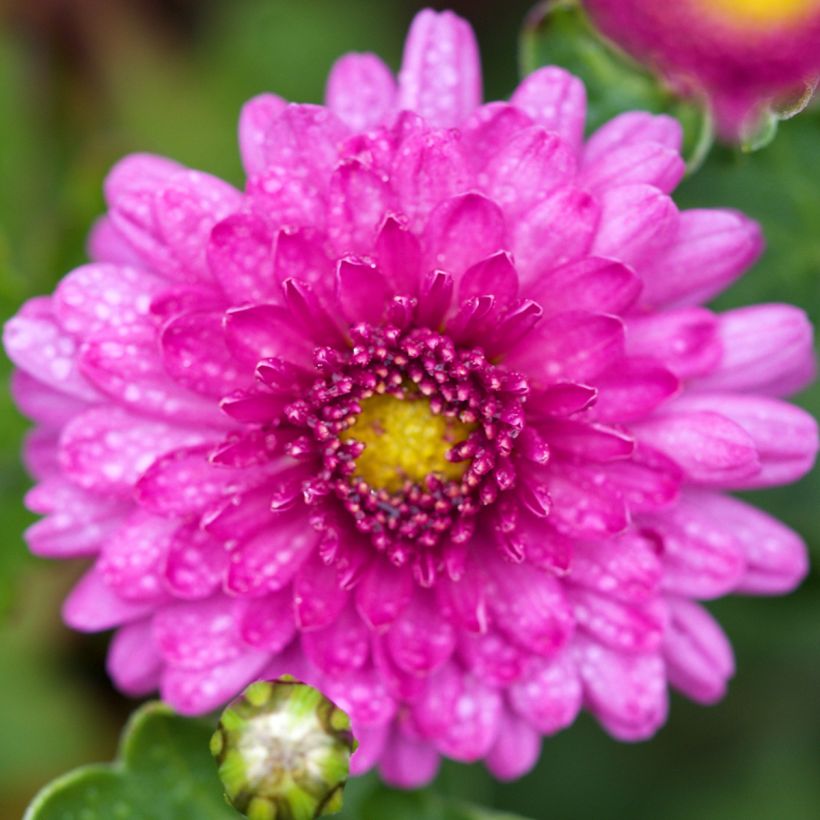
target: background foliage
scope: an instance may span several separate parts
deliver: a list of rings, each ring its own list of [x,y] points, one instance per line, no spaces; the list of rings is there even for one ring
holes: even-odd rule
[[[336,56],[347,50],[377,50],[396,67],[406,26],[421,3],[323,0],[5,0],[0,0],[0,314],[7,319],[25,297],[50,290],[61,275],[83,260],[84,231],[102,208],[100,185],[108,166],[132,149],[158,152],[240,183],[234,122],[243,99],[267,89],[304,102],[320,100],[327,70]],[[713,606],[736,647],[738,674],[724,703],[707,710],[674,697],[669,723],[652,742],[632,746],[614,743],[585,715],[572,730],[546,741],[538,769],[517,784],[496,784],[480,766],[445,765],[434,793],[536,818],[723,818],[798,820],[814,818],[820,802],[820,586],[816,570],[796,594],[787,599],[730,599]],[[36,788],[75,765],[114,758],[118,735],[133,705],[113,693],[102,671],[106,638],[74,635],[59,623],[59,603],[82,566],[49,564],[26,555],[20,533],[31,520],[20,503],[28,483],[17,458],[24,426],[4,388],[0,393],[0,688],[0,818],[18,818]],[[741,208],[762,222],[770,245],[762,262],[719,303],[720,308],[760,301],[794,301],[820,321],[820,113],[815,109],[782,126],[775,144],[752,156],[720,148],[678,192],[683,206],[723,205]],[[529,0],[465,0],[447,3],[469,17],[479,32],[490,98],[507,96],[516,81],[516,34]],[[795,487],[755,494],[756,501],[808,536],[816,566],[820,560],[819,478],[817,472]],[[348,817],[427,817],[440,798],[426,793],[401,799],[370,782],[356,786]],[[801,401],[816,413],[820,408],[820,389],[812,388]]]

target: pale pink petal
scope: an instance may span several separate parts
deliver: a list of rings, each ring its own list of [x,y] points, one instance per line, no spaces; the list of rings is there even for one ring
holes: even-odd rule
[[[525,721],[504,709],[501,719],[497,738],[486,759],[486,766],[496,778],[503,781],[511,781],[523,776],[535,766],[541,750],[541,735]]]
[[[434,125],[448,127],[458,125],[481,103],[481,72],[477,45],[471,28],[467,22],[448,11],[439,13],[426,9],[415,16],[407,37],[399,80],[397,104],[400,109],[415,111]]]
[[[38,380],[23,370],[13,370],[10,382],[10,391],[18,410],[30,419],[48,428],[59,428],[76,415],[90,408],[90,404],[86,401],[65,394]]]
[[[685,171],[685,163],[676,150],[655,142],[642,142],[634,144],[622,145],[609,151],[594,161],[586,163],[579,177],[579,184],[593,193],[601,193],[608,189],[621,185],[642,184],[650,185],[665,193],[671,192],[680,181]]]
[[[547,66],[537,70],[523,80],[511,97],[511,103],[522,110],[541,126],[560,135],[573,150],[578,150],[582,138],[586,113],[586,93],[583,83],[578,79],[564,70],[554,66]]]
[[[151,621],[148,619],[124,626],[117,630],[109,647],[106,665],[108,673],[117,688],[132,697],[143,697],[158,688],[161,668],[161,659],[153,642],[151,632]]]
[[[251,99],[243,105],[239,120],[238,135],[240,152],[245,171],[249,176],[259,171],[264,167],[265,161],[263,150],[266,133],[274,121],[288,104],[281,97],[268,93],[262,93]]]
[[[354,131],[365,131],[383,122],[394,107],[396,94],[396,82],[390,70],[380,58],[373,54],[348,54],[336,61],[329,74],[325,95],[327,106]]]
[[[655,115],[645,112],[626,112],[615,117],[603,125],[591,135],[584,148],[584,162],[587,166],[600,160],[613,151],[628,146],[637,146],[648,142],[662,145],[677,152],[682,148],[683,130],[679,120],[667,115]]]

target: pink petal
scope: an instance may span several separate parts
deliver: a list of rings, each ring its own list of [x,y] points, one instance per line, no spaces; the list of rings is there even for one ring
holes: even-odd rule
[[[232,303],[237,304],[249,301],[269,301],[280,294],[279,282],[274,279],[272,259],[273,239],[265,222],[254,214],[236,213],[216,224],[211,232],[207,248],[207,259],[210,271]]]
[[[266,161],[264,151],[266,133],[287,105],[286,101],[276,95],[268,93],[263,93],[252,98],[244,104],[240,113],[238,134],[240,153],[246,174],[250,176],[264,169]]]
[[[163,290],[167,288],[167,282],[140,269],[108,264],[92,264],[76,268],[61,281],[55,292],[52,302],[56,318],[65,330],[80,337],[87,337],[95,332],[119,325],[143,321],[149,315],[153,299]]]
[[[393,290],[397,294],[414,296],[417,292],[420,275],[421,256],[419,240],[395,217],[388,216],[381,228],[376,241],[376,256],[378,268],[390,283]]]
[[[412,23],[406,41],[399,81],[397,104],[400,109],[415,111],[433,125],[445,127],[457,126],[481,103],[481,72],[477,45],[471,28],[467,22],[448,11],[439,13],[426,9],[417,14]]]
[[[737,487],[757,487],[774,486],[793,482],[804,476],[813,467],[818,449],[818,435],[817,422],[805,410],[777,399],[731,394],[694,394],[676,400],[674,407],[690,413],[719,413],[739,425],[752,440],[760,461],[760,472],[738,476]]]
[[[461,129],[468,160],[476,173],[481,173],[493,157],[510,142],[517,133],[532,126],[532,119],[515,106],[502,102],[491,102],[476,109],[465,122]]]
[[[171,537],[177,526],[177,522],[156,516],[138,509],[129,515],[117,530],[112,533],[103,546],[97,569],[110,589],[124,599],[132,601],[156,601],[164,597],[163,572],[165,560]]]
[[[389,629],[386,636],[386,642],[393,660],[400,669],[412,674],[423,675],[429,674],[442,666],[449,658],[455,647],[455,631],[449,622],[441,618],[432,593],[417,590],[407,606],[403,609]]]
[[[808,569],[808,558],[806,545],[798,534],[765,513],[737,499],[714,493],[701,492],[692,495],[692,502],[708,526],[719,530],[733,539],[745,555],[746,571],[736,587],[736,591],[752,594],[783,594],[792,591],[806,576]]]
[[[106,665],[107,671],[118,689],[131,697],[141,697],[147,695],[158,687],[161,668],[161,659],[153,642],[151,632],[151,621],[147,619],[124,626],[117,630],[109,647]]]
[[[574,646],[576,661],[589,707],[607,731],[618,740],[633,741],[649,738],[666,719],[668,707],[664,663],[658,655],[627,655],[607,649],[593,642],[578,637]]]
[[[494,594],[490,599],[490,607],[496,625],[511,641],[525,649],[542,656],[549,657],[557,654],[570,638],[574,627],[572,614],[563,594],[561,583],[549,574],[542,572],[534,572],[529,567],[498,562],[491,573]]]
[[[390,70],[378,56],[369,54],[348,54],[336,61],[329,74],[325,96],[327,106],[354,131],[367,131],[385,120],[394,107],[396,92],[396,82]]]
[[[541,321],[521,346],[512,352],[507,359],[510,366],[521,369],[536,386],[544,386],[565,380],[584,381],[593,378],[622,356],[624,341],[623,323],[613,316],[579,312],[569,312]]]
[[[165,662],[184,669],[199,670],[222,664],[242,654],[243,648],[239,639],[238,620],[238,601],[219,594],[207,600],[172,604],[159,610],[153,618],[153,639]]]
[[[646,142],[659,144],[675,151],[680,151],[682,144],[683,130],[678,120],[668,115],[653,115],[646,112],[628,112],[617,116],[603,125],[591,135],[584,148],[584,164],[588,165],[597,162],[611,152],[626,146],[636,146]]]
[[[165,582],[175,597],[186,599],[199,599],[207,597],[218,588],[227,567],[228,558],[224,544],[213,537],[196,523],[185,524],[175,531],[168,546],[164,571]]]
[[[514,711],[542,734],[551,735],[572,724],[581,708],[582,689],[576,666],[569,653],[565,652],[557,658],[548,661],[533,658],[527,675],[508,689],[509,702]]]
[[[627,351],[630,356],[649,357],[657,360],[682,380],[711,373],[718,365],[722,355],[717,319],[711,312],[701,308],[684,308],[627,319]]]
[[[601,209],[600,228],[592,245],[592,252],[597,255],[613,257],[642,271],[643,263],[672,241],[677,234],[679,221],[678,211],[671,199],[654,187],[643,184],[628,184],[602,191],[599,198]]]
[[[219,312],[196,312],[179,315],[164,326],[160,339],[163,359],[166,369],[175,382],[199,394],[217,398],[248,384],[250,374],[246,368],[242,368],[230,351],[225,341],[223,331],[223,314]]]
[[[691,210],[681,213],[677,235],[645,266],[644,275],[645,287],[643,300],[650,305],[676,306],[703,303],[722,291],[752,264],[762,252],[763,242],[759,226],[739,212],[727,210]]]
[[[600,205],[588,193],[576,188],[564,188],[551,195],[518,221],[513,238],[513,249],[523,290],[535,283],[552,269],[580,259],[590,250],[600,219]]]
[[[379,726],[357,726],[353,729],[356,740],[358,744],[350,760],[350,774],[356,777],[363,775],[374,767],[383,758],[383,754],[390,731],[390,725],[383,725]]]
[[[616,485],[607,481],[601,472],[571,467],[568,463],[561,463],[560,470],[554,466],[549,478],[548,487],[553,503],[551,515],[552,524],[560,533],[580,538],[598,538],[618,534],[624,531],[630,523],[629,511]]]
[[[299,568],[315,548],[318,536],[309,526],[301,510],[281,513],[270,512],[266,528],[240,543],[231,553],[225,589],[236,595],[257,595],[265,591],[277,591],[290,583]]]
[[[387,282],[372,263],[361,262],[351,259],[341,259],[337,269],[337,285],[338,299],[344,315],[351,324],[362,322],[378,324],[384,312],[388,291]]]
[[[511,256],[508,252],[500,251],[476,263],[466,270],[459,283],[458,300],[464,302],[471,298],[491,294],[502,308],[510,305],[516,299],[518,288],[518,276]]]
[[[537,70],[523,80],[511,97],[511,103],[525,112],[539,125],[560,135],[573,150],[577,150],[582,140],[586,110],[586,93],[582,82],[564,70],[553,66],[547,66]]]
[[[554,191],[571,183],[575,175],[576,163],[574,154],[560,136],[541,127],[533,126],[517,133],[494,153],[480,173],[482,187],[491,199],[498,203],[508,215],[519,215],[527,212]]]
[[[156,606],[156,601],[146,602],[129,602],[114,593],[103,580],[102,573],[95,568],[91,568],[74,587],[64,602],[62,609],[63,620],[70,628],[83,632],[98,632],[142,619],[153,612]]]
[[[290,278],[295,278],[306,283],[324,297],[332,293],[334,276],[334,263],[331,258],[332,252],[323,233],[313,228],[295,228],[286,226],[281,229],[276,236],[275,240],[273,277],[277,286],[276,293],[277,301],[281,293],[281,283]]]
[[[332,701],[349,714],[354,727],[367,727],[384,725],[392,721],[397,709],[397,704],[389,694],[381,677],[370,665],[344,674],[338,673],[324,678],[321,683],[322,690]]]
[[[56,390],[21,370],[15,369],[11,375],[10,391],[15,404],[20,412],[40,425],[50,428],[60,428],[76,415],[90,408],[89,403]]]
[[[355,592],[357,610],[363,619],[373,630],[382,630],[391,625],[401,613],[409,602],[413,592],[413,580],[410,572],[403,568],[397,568],[385,560],[376,559],[370,565],[356,587]]]
[[[506,232],[503,214],[495,203],[479,194],[470,193],[442,201],[431,213],[425,227],[422,241],[425,253],[425,267],[446,270],[457,283],[468,268],[503,249],[506,243]]]
[[[139,476],[150,466],[156,457],[176,448],[194,445],[201,441],[201,435],[159,422],[154,422],[134,416],[118,408],[102,407],[92,409],[77,417],[64,428],[60,440],[59,461],[67,476],[82,488],[111,495],[129,495]]]
[[[311,364],[311,345],[300,333],[290,313],[283,308],[273,305],[258,304],[229,310],[225,316],[225,337],[229,349],[239,361],[254,366],[264,358],[278,357],[301,364]]]
[[[612,423],[633,421],[648,415],[665,401],[680,391],[680,382],[674,374],[654,358],[625,358],[615,366],[596,378],[595,384],[598,391],[598,398],[590,412],[595,418]]]
[[[592,461],[601,462],[630,458],[635,448],[634,439],[619,430],[572,419],[556,419],[544,421],[538,424],[538,431],[549,443],[551,450]]]
[[[700,391],[754,392],[776,396],[787,395],[800,389],[813,379],[815,370],[812,326],[805,313],[800,309],[787,305],[772,304],[754,306],[728,311],[718,317],[718,332],[723,351],[720,363],[713,372],[697,380],[692,387]]]
[[[488,618],[487,611],[487,583],[483,571],[474,565],[468,564],[467,572],[457,581],[445,577],[438,580],[435,586],[439,606],[444,614],[462,629],[475,633],[482,633],[486,631]]]
[[[497,779],[504,781],[512,781],[526,774],[535,766],[541,751],[541,736],[524,720],[505,710],[502,714],[497,738],[486,759],[487,767]]]
[[[629,267],[615,260],[595,257],[587,257],[578,261],[567,264],[549,271],[531,283],[526,295],[542,305],[547,316],[573,310],[588,310],[600,313],[624,313],[638,298],[642,286],[641,281]]]
[[[678,151],[658,143],[650,142],[622,145],[609,151],[594,161],[586,163],[579,177],[579,183],[593,193],[600,194],[610,188],[622,185],[641,184],[651,185],[664,193],[669,193],[678,185],[685,171],[685,164]]]
[[[96,263],[109,263],[119,265],[139,266],[143,261],[114,226],[109,216],[104,216],[97,219],[91,229],[87,242],[87,253],[90,260]]]
[[[309,660],[325,673],[332,676],[339,675],[361,668],[369,658],[370,650],[370,632],[352,606],[347,606],[331,624],[322,628],[301,632],[302,648]]]
[[[160,688],[161,697],[182,715],[200,715],[211,711],[235,697],[247,684],[256,679],[270,658],[267,653],[248,652],[226,663],[195,670],[172,667],[166,667],[162,674]]]
[[[653,417],[633,426],[633,430],[638,440],[666,454],[682,468],[690,480],[698,483],[719,486],[734,485],[758,474],[761,466],[754,440],[740,425],[721,413],[710,411],[686,410],[675,412],[670,409],[661,416]]]
[[[3,345],[8,356],[17,367],[62,394],[66,394],[76,399],[93,402],[98,398],[98,394],[77,369],[77,342],[49,316],[26,316],[22,312],[6,322],[3,331]]]
[[[386,783],[398,788],[409,789],[421,788],[431,782],[438,772],[440,761],[439,755],[435,748],[427,742],[403,736],[394,731],[379,759],[379,773]]]
[[[242,641],[249,646],[275,654],[281,652],[291,641],[297,631],[293,609],[292,592],[288,587],[260,598],[245,599],[239,610],[239,631]]]
[[[664,641],[664,654],[669,682],[688,697],[700,703],[711,704],[721,699],[725,694],[728,681],[734,674],[734,659],[730,643],[718,624],[703,607],[682,599],[671,599],[669,603],[671,617]]]
[[[611,462],[601,467],[601,472],[610,484],[616,487],[623,497],[632,512],[653,511],[666,508],[676,501],[684,476],[682,470],[671,458],[639,442],[630,460]]]
[[[459,634],[458,656],[460,660],[475,677],[493,686],[506,687],[521,677],[528,659],[528,654],[507,640],[498,631],[489,631],[480,635],[463,632]]]
[[[302,566],[295,576],[293,586],[293,605],[295,617],[300,629],[308,630],[326,627],[334,622],[348,603],[349,593],[340,588],[339,575],[335,566],[326,564],[315,551]]]

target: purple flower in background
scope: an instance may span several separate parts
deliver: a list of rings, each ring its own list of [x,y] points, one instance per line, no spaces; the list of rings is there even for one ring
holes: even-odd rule
[[[820,75],[820,2],[813,0],[684,0],[662,4],[654,0],[582,0],[593,19],[607,35],[640,59],[648,61],[665,73],[674,86],[684,93],[705,92],[710,99],[721,134],[734,139],[755,127],[767,105],[807,98]]]
[[[796,533],[724,491],[785,484],[802,476],[813,463],[818,438],[812,418],[781,399],[813,376],[811,329],[799,309],[770,304],[718,314],[699,306],[733,282],[761,252],[759,228],[738,212],[677,209],[668,195],[683,174],[677,121],[640,112],[621,115],[584,141],[585,92],[579,80],[554,67],[527,76],[508,102],[482,104],[477,48],[469,25],[452,14],[423,11],[412,24],[398,81],[375,55],[347,55],[330,72],[326,107],[288,104],[274,95],[257,96],[243,109],[238,136],[248,179],[245,191],[157,156],[134,155],[116,165],[105,184],[109,211],[91,234],[91,263],[68,274],[51,297],[33,299],[6,325],[5,347],[17,366],[13,391],[22,410],[38,423],[24,450],[37,483],[26,503],[45,517],[27,532],[33,553],[56,558],[93,555],[94,564],[64,604],[65,621],[80,631],[115,629],[108,668],[119,689],[138,696],[156,690],[181,713],[206,713],[230,700],[250,681],[290,673],[322,690],[350,715],[360,747],[351,760],[354,773],[376,766],[390,783],[414,787],[434,777],[441,755],[464,761],[484,759],[495,776],[514,779],[535,764],[542,738],[570,725],[583,705],[615,738],[649,738],[666,718],[668,684],[703,703],[721,698],[733,668],[730,644],[700,602],[734,592],[775,595],[792,589],[806,573],[806,549]]]

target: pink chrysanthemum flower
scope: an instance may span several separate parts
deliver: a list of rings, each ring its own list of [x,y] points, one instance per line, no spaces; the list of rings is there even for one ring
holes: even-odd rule
[[[27,532],[32,551],[48,557],[94,556],[96,561],[65,603],[65,621],[78,630],[117,629],[108,658],[111,676],[123,691],[137,695],[155,690],[184,714],[212,711],[253,680],[291,673],[322,689],[351,715],[359,742],[354,772],[377,765],[388,782],[413,787],[433,777],[440,756],[486,763],[499,778],[517,777],[536,761],[541,739],[569,725],[584,705],[615,738],[648,738],[666,719],[668,683],[703,703],[719,699],[732,672],[732,650],[720,629],[698,601],[732,593],[773,594],[791,590],[807,570],[804,544],[788,528],[723,491],[783,484],[803,476],[814,460],[817,430],[809,415],[780,399],[812,376],[811,330],[802,312],[786,305],[766,305],[717,314],[698,306],[739,277],[761,251],[759,228],[737,212],[711,210],[679,212],[668,195],[683,174],[676,121],[637,112],[618,117],[584,141],[584,88],[558,67],[529,75],[507,103],[482,104],[477,49],[469,25],[452,14],[424,11],[412,25],[398,82],[375,55],[347,55],[332,68],[325,107],[291,104],[267,94],[248,102],[240,119],[240,145],[248,177],[245,191],[152,155],[129,156],[114,168],[105,185],[109,209],[90,239],[92,263],[69,273],[52,297],[33,299],[5,328],[17,402],[38,424],[25,449],[37,482],[27,504],[46,517]]]
[[[820,0],[681,0],[665,3],[654,0],[582,0],[603,31],[640,59],[648,59],[667,74],[672,83],[686,93],[705,92],[710,98],[720,131],[727,137],[734,138],[755,127],[766,106],[791,98],[791,106],[802,97],[806,101],[820,74]]]

